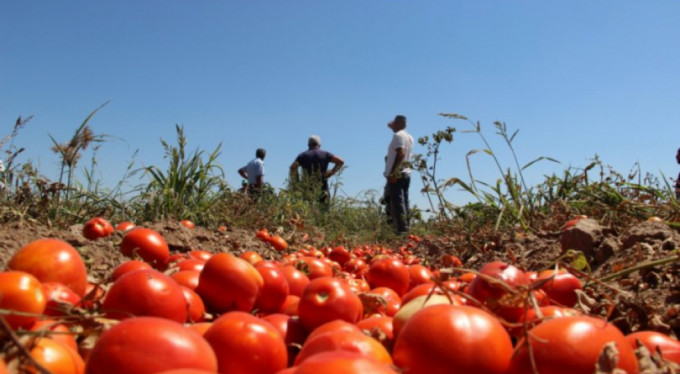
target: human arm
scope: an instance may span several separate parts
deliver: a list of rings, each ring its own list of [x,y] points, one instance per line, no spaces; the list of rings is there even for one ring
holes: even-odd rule
[[[398,147],[400,148],[396,148],[396,156],[389,173],[388,172],[387,178],[389,183],[393,183],[397,181],[397,176],[395,173],[399,170],[400,170],[401,163],[404,161],[405,157],[405,152],[403,147]]]
[[[248,177],[246,170],[246,167],[243,167],[238,170],[238,173],[242,178],[247,179]]]
[[[334,167],[329,171],[325,171],[324,178],[329,178],[335,174],[341,169],[344,164],[344,160],[341,158],[337,156],[333,155],[331,159],[330,158],[330,163],[334,163]]]

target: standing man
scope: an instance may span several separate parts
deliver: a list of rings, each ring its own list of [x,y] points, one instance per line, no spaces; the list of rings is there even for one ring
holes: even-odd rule
[[[264,169],[264,161],[266,154],[266,150],[262,148],[258,148],[256,151],[256,158],[251,161],[245,166],[238,170],[239,175],[248,181],[246,188],[245,187],[246,194],[255,197],[261,193],[263,185]]]
[[[675,191],[676,199],[680,200],[680,174],[679,172],[675,185]],[[676,160],[679,165],[680,163],[680,147],[677,151],[676,156]]]
[[[410,176],[411,170],[409,166],[412,153],[414,140],[412,136],[406,132],[406,117],[402,115],[397,115],[394,120],[388,123],[388,127],[394,132],[392,139],[389,145],[385,165],[384,175],[387,179],[387,186],[389,198],[390,209],[393,225],[394,223],[399,234],[407,233],[409,229],[409,208],[408,193],[410,182]]]
[[[321,187],[321,195],[319,200],[322,204],[326,205],[330,202],[329,197],[330,197],[328,179],[339,171],[344,164],[344,160],[337,156],[321,149],[321,141],[318,135],[312,135],[308,140],[308,150],[299,154],[290,167],[290,174],[293,181],[299,181],[298,170],[299,166],[303,169],[304,175],[312,183],[319,182]],[[330,163],[335,164],[331,171],[327,170]]]

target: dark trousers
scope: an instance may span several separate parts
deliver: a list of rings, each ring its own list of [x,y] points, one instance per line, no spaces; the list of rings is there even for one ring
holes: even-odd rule
[[[399,178],[393,183],[388,183],[390,211],[393,223],[396,227],[397,233],[406,233],[409,229],[409,208],[408,193],[410,182],[410,178],[407,174],[403,174],[401,178]]]

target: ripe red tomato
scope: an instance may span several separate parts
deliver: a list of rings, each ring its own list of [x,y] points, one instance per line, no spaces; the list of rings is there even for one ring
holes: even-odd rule
[[[351,254],[342,246],[335,246],[330,252],[328,256],[330,259],[338,263],[340,266],[344,266],[344,264],[348,262],[351,258]]]
[[[600,319],[588,316],[575,316],[551,319],[543,322],[530,330],[529,334],[534,362],[538,371],[542,374],[558,374],[591,373],[604,346],[610,342],[614,342],[618,351],[619,362],[617,367],[631,374],[638,374],[637,360],[632,348],[624,336],[615,326]],[[518,349],[512,361],[508,374],[532,373],[532,366],[527,345],[523,338],[518,343]]]
[[[2,358],[0,358],[0,374],[9,374],[9,372],[7,368],[6,364]]]
[[[263,320],[271,324],[281,335],[284,339],[286,345],[294,344],[301,345],[303,344],[307,336],[307,332],[301,324],[298,319],[288,315],[279,313],[275,313],[262,317]]]
[[[180,222],[182,226],[187,227],[185,228],[191,229],[195,228],[195,224],[191,220],[187,220],[185,219]]]
[[[179,271],[170,275],[170,277],[174,280],[180,285],[188,288],[194,291],[197,287],[199,282],[200,272],[192,270],[187,270],[183,271]]]
[[[188,259],[182,260],[176,263],[173,267],[180,271],[192,270],[200,272],[204,266],[206,261],[199,259],[192,258]]]
[[[116,374],[120,373],[133,374],[153,373],[178,368],[190,368],[204,370],[215,373],[218,368],[216,356],[208,342],[197,333],[178,323],[166,319],[153,317],[137,317],[124,320],[110,328],[101,335],[90,355],[86,367],[87,374]]]
[[[21,327],[28,328],[37,320],[37,316],[43,313],[45,309],[47,301],[43,291],[41,283],[31,274],[19,271],[6,271],[0,273],[0,309],[3,309],[35,314],[35,316],[25,315],[12,315],[0,316],[14,329]]]
[[[97,240],[97,239],[109,236],[114,230],[114,229],[110,222],[104,218],[100,217],[94,217],[87,222],[83,227],[83,236],[90,240]]]
[[[85,309],[89,310],[93,310],[97,306],[103,301],[104,294],[104,290],[99,284],[88,283],[86,290],[86,294],[81,298],[79,306]]]
[[[209,260],[213,255],[213,253],[209,252],[209,251],[197,249],[198,250],[192,250],[187,254],[192,258],[193,258],[205,261]]]
[[[368,316],[375,314],[379,314],[393,317],[401,307],[402,303],[401,299],[397,293],[393,289],[385,287],[376,287],[365,294],[379,296],[379,301],[376,303],[372,302],[368,303],[364,303],[364,314]]]
[[[284,251],[288,249],[288,245],[286,241],[281,237],[278,235],[274,235],[269,238],[268,243],[276,250],[280,252],[280,251]]]
[[[162,268],[170,256],[168,244],[162,236],[156,231],[146,228],[135,228],[125,234],[120,245],[120,249],[122,254],[129,257],[138,256],[156,268]]]
[[[309,277],[303,272],[299,270],[295,267],[291,265],[284,265],[281,269],[289,285],[289,295],[301,296],[303,291],[309,283],[310,281]]]
[[[136,227],[137,226],[133,223],[129,221],[125,221],[121,222],[115,226],[115,229],[121,231],[128,231]]]
[[[179,285],[170,277],[155,270],[139,270],[122,275],[111,287],[106,295],[102,305],[103,310],[109,318],[120,319],[129,318],[133,316],[149,316],[165,318],[181,323],[187,320],[188,307],[186,299]]]
[[[381,287],[387,287],[392,289],[400,296],[407,292],[409,287],[409,269],[399,259],[392,257],[388,257],[379,260],[371,264],[367,276],[367,280],[372,288]]]
[[[324,352],[310,357],[306,360],[291,373],[296,374],[363,374],[367,373],[376,374],[397,374],[397,372],[389,366],[360,354],[346,351],[333,351],[329,352]]]
[[[302,348],[295,361],[295,365],[299,365],[307,359],[314,355],[324,352],[331,351],[347,351],[357,353],[388,365],[392,364],[392,359],[386,348],[377,340],[364,334],[357,329],[357,331],[332,331],[316,335],[306,340]]]
[[[523,314],[525,309],[524,304],[522,299],[513,297],[505,297],[507,293],[506,289],[492,282],[488,281],[482,276],[477,276],[469,285],[468,292],[473,298],[483,303],[491,310],[501,317],[508,321],[513,322],[517,321]],[[527,276],[519,269],[512,265],[498,261],[494,261],[485,265],[480,269],[479,273],[487,277],[503,282],[507,286],[514,289],[522,286],[526,286],[531,283]]]
[[[626,338],[631,346],[635,349],[638,347],[637,340],[638,340],[649,350],[651,354],[655,353],[657,349],[661,352],[663,358],[674,362],[680,365],[680,342],[663,333],[652,331],[639,331],[627,335]]]
[[[287,349],[283,338],[279,332],[269,323],[245,312],[236,311],[226,313],[219,317],[203,335],[213,348],[217,357],[220,372],[234,374],[257,374],[274,373],[287,367]]]
[[[308,334],[307,340],[310,340],[316,337],[316,336],[330,332],[345,331],[360,332],[360,329],[353,323],[338,319],[323,323],[317,327]]]
[[[314,257],[307,256],[300,258],[296,265],[298,269],[307,275],[310,280],[321,277],[331,277],[334,275],[332,267],[321,259]]]
[[[301,297],[289,294],[278,312],[284,314],[291,316],[298,316],[298,309],[300,298]]]
[[[367,281],[361,278],[355,278],[349,277],[351,278],[340,278],[342,279],[348,283],[352,291],[357,294],[368,292],[371,290],[369,285]]]
[[[577,295],[575,291],[582,289],[581,281],[574,275],[563,269],[559,269],[556,273],[554,270],[545,270],[538,273],[537,280],[542,280],[552,278],[542,285],[541,288],[546,294],[547,298],[552,302],[567,307],[573,307],[577,301]]]
[[[247,251],[238,256],[247,261],[251,264],[254,265],[261,261],[263,261],[263,259],[260,254],[254,251]]]
[[[136,270],[151,269],[153,268],[147,262],[136,260],[131,260],[122,263],[115,268],[110,278],[113,283],[123,275]]]
[[[59,342],[64,345],[69,347],[76,351],[79,349],[74,335],[65,324],[55,321],[57,320],[45,319],[36,321],[30,328],[29,331],[38,333],[38,336],[52,339]]]
[[[204,320],[205,312],[205,306],[202,300],[199,295],[189,288],[182,286],[180,286],[181,289],[188,305],[188,317],[186,322],[193,323],[200,322]]]
[[[526,324],[527,331],[529,330],[538,324],[544,321],[555,318],[560,318],[568,316],[576,316],[581,315],[581,312],[571,308],[561,307],[552,305],[539,307],[542,318],[538,316],[534,308],[528,309],[525,315],[522,316],[517,322],[522,325],[509,329],[510,334],[517,337],[522,337],[525,330],[524,324]]]
[[[30,354],[37,363],[45,369],[54,374],[85,374],[85,363],[77,351],[55,340],[47,338],[38,338],[33,346],[30,350]],[[29,373],[38,373],[37,368],[28,363],[24,370]]]
[[[408,266],[409,274],[409,290],[418,285],[433,282],[433,275],[431,271],[426,267],[422,265],[418,264]]]
[[[69,244],[63,240],[47,238],[33,241],[21,248],[11,259],[8,264],[8,268],[12,270],[23,271],[31,274],[37,278],[40,282],[56,282],[61,283],[72,289],[77,295],[82,297],[85,293],[87,285],[87,271],[84,263],[79,253]]]
[[[255,306],[256,308],[265,313],[275,313],[279,311],[289,293],[289,287],[286,278],[281,269],[274,265],[263,262],[260,262],[260,265],[255,267],[263,279],[263,285],[256,299]]]
[[[207,261],[199,277],[199,283],[196,291],[202,298],[210,310],[220,313],[235,310],[249,312],[255,304],[256,299],[264,283],[261,275],[251,264],[244,260],[227,253],[221,253],[215,255]]]
[[[264,242],[268,242],[271,237],[271,236],[267,229],[264,228],[257,231],[256,236],[258,239]]]
[[[215,372],[196,369],[172,369],[174,370],[169,370],[160,372],[154,374],[216,374],[214,373]]]
[[[358,296],[353,293],[347,283],[335,278],[327,277],[313,279],[305,289],[299,303],[298,312],[301,323],[310,331],[324,323],[336,319],[340,319],[348,322],[355,323],[360,320],[363,314],[363,307],[361,301]]]
[[[381,333],[384,334],[384,338],[389,342],[393,341],[394,336],[393,321],[393,317],[383,316],[373,316],[360,320],[356,325],[359,329],[373,336],[380,334],[375,334],[375,330],[377,330]]]
[[[511,339],[502,324],[492,315],[478,308],[443,304],[426,307],[412,316],[399,333],[394,344],[393,358],[396,365],[412,374],[429,373],[451,373],[454,368],[456,372],[467,373],[504,374],[509,365],[513,352]]]
[[[41,284],[47,301],[44,314],[48,316],[63,316],[72,308],[80,303],[81,297],[76,294],[71,289],[60,283],[54,282],[45,282]]]

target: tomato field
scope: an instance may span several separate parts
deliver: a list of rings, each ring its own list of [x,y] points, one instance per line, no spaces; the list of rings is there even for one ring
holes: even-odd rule
[[[386,243],[327,243],[306,233],[235,228],[210,228],[176,220],[120,226],[102,218],[60,229],[25,222],[4,224],[0,239],[3,271],[0,276],[3,358],[0,372],[59,373],[543,373],[673,373],[680,362],[680,344],[673,337],[679,332],[676,253],[680,245],[680,236],[672,226],[656,218],[604,229],[595,219],[579,217],[573,222],[546,226],[542,232],[500,237],[474,252],[462,249],[463,235],[442,237],[412,235]],[[595,233],[605,236],[592,243],[586,239]]]

